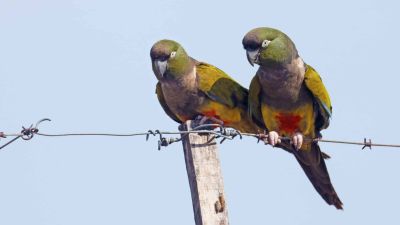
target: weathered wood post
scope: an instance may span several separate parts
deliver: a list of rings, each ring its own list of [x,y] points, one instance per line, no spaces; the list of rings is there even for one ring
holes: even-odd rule
[[[186,166],[191,192],[195,223],[197,225],[229,225],[228,218],[227,205],[225,200],[225,196],[222,175],[218,153],[217,144],[213,135],[201,135],[193,133],[186,135],[181,135],[183,139],[182,141]],[[190,131],[192,122],[188,121],[180,127],[180,131]]]

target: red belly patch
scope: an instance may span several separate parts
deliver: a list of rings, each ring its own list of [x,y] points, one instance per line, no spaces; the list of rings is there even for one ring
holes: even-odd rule
[[[297,131],[299,130],[299,124],[302,118],[301,116],[293,114],[283,113],[278,113],[275,117],[278,122],[279,128],[279,130],[284,132],[292,134]]]
[[[223,125],[226,125],[230,123],[230,121],[223,120],[219,117],[221,116],[218,116],[216,110],[211,110],[207,111],[203,111],[202,114],[207,117],[214,118],[220,120],[225,124]]]

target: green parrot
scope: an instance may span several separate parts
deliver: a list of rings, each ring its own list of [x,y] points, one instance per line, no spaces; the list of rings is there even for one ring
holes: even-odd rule
[[[284,33],[276,29],[262,27],[251,30],[244,37],[242,43],[246,51],[248,60],[251,65],[258,64],[259,68],[250,85],[249,92],[249,113],[254,122],[268,131],[268,144],[281,146],[292,152],[316,190],[329,205],[333,205],[338,209],[342,209],[342,203],[335,191],[330,179],[325,163],[323,154],[317,142],[303,142],[304,138],[313,139],[321,137],[320,131],[328,127],[332,111],[330,97],[319,75],[311,66],[304,63],[291,39]],[[291,141],[280,140],[280,137],[288,137]]]
[[[199,124],[212,121],[234,128],[242,132],[258,133],[261,129],[254,124],[247,112],[248,90],[240,85],[225,73],[221,70],[209,64],[203,62],[199,62],[189,56],[180,44],[171,40],[162,40],[155,43],[152,47],[150,53],[153,71],[158,81],[156,88],[156,93],[159,101],[162,107],[169,117],[180,124],[188,120],[198,120]]]

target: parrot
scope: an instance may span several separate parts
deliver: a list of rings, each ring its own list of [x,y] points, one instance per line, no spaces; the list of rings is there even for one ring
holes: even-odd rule
[[[267,142],[273,146],[278,145],[285,147],[287,151],[291,151],[316,190],[329,205],[333,205],[338,209],[343,209],[343,205],[332,184],[324,159],[324,154],[321,150],[316,140],[322,137],[320,132],[328,127],[332,113],[332,107],[329,95],[320,76],[314,68],[304,62],[300,56],[293,41],[283,32],[273,28],[261,27],[250,30],[243,38],[242,44],[246,52],[247,59],[252,66],[259,65],[256,75],[252,78],[249,89],[248,112],[254,123],[268,131]]]
[[[150,55],[152,63],[152,69],[158,81],[156,88],[156,92],[159,102],[167,115],[176,122],[182,123],[188,120],[194,120],[201,124],[208,122],[215,122],[221,125],[233,128],[241,132],[259,133],[261,129],[257,125],[253,123],[248,113],[248,90],[239,84],[224,72],[216,67],[207,63],[198,61],[190,57],[178,42],[171,40],[160,40],[153,45],[150,51]]]

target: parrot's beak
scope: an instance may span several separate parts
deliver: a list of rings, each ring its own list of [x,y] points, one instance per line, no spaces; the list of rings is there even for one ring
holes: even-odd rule
[[[247,50],[246,52],[247,58],[249,62],[253,67],[254,65],[254,64],[258,63],[259,49],[255,49],[257,50]]]
[[[167,69],[167,60],[161,61],[162,60],[157,60],[152,63],[155,65],[153,65],[156,71],[161,78],[163,77]]]

